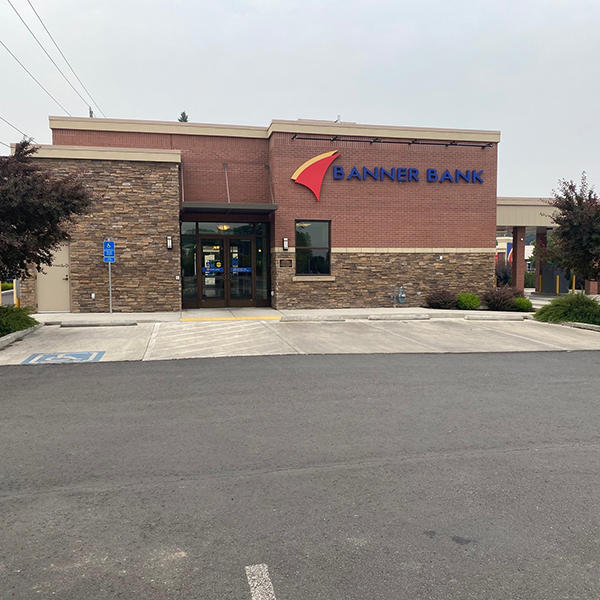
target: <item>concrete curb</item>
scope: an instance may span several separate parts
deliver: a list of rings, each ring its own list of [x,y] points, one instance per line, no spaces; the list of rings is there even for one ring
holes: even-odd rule
[[[281,317],[280,322],[344,322],[347,317],[339,316],[317,315],[313,316],[309,315],[293,315],[285,316],[285,315]]]
[[[404,321],[442,319],[486,321],[522,321],[531,317],[529,313],[486,314],[486,312],[476,312],[474,311],[470,314],[466,311],[460,313],[444,312],[440,311],[439,313],[398,313],[394,314],[328,315],[284,315],[279,322],[345,322],[351,320],[386,321]]]
[[[600,332],[600,325],[588,324],[589,323],[568,322],[562,322],[561,325],[570,327],[575,328],[589,330],[593,331]]]
[[[481,321],[523,321],[526,317],[526,315],[522,314],[491,315],[481,314],[473,314],[471,315],[465,315],[464,318],[466,320]]]
[[[407,313],[405,314],[385,314],[369,315],[366,320],[380,321],[378,320],[386,321],[391,320],[396,321],[419,320],[430,320],[430,314],[421,314]]]
[[[64,322],[58,321],[60,322],[47,322],[46,325],[51,325],[57,324],[61,326],[59,327],[66,328],[91,327],[105,327],[128,326],[137,326],[138,323],[135,321],[107,321],[103,322],[101,321],[97,322],[87,321],[78,321]]]
[[[0,350],[8,346],[14,342],[22,339],[28,335],[32,333],[38,329],[43,326],[43,324],[39,324],[30,328],[15,332],[2,337],[0,337]]]

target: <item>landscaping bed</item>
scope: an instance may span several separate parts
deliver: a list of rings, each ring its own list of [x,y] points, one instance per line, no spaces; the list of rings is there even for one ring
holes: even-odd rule
[[[0,337],[36,326],[38,323],[35,319],[31,317],[29,313],[30,311],[24,308],[18,308],[14,306],[0,306]]]

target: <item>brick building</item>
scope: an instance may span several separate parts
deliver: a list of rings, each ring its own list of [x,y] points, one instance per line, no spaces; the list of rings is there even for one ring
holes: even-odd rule
[[[408,305],[420,305],[432,289],[481,292],[493,285],[496,224],[496,181],[499,132],[379,126],[313,121],[273,121],[269,127],[258,127],[102,119],[50,117],[53,145],[40,147],[36,160],[51,171],[81,173],[95,197],[91,211],[74,225],[71,242],[45,276],[23,282],[23,302],[40,310],[108,311],[107,268],[102,259],[102,241],[109,238],[115,241],[116,259],[112,267],[114,311],[149,311],[220,306],[272,306],[280,308],[391,306],[391,294],[399,284],[405,288]]]

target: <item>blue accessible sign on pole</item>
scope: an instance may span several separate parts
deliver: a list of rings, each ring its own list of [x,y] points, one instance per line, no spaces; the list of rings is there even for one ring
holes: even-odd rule
[[[112,281],[111,264],[115,262],[115,242],[112,240],[103,240],[103,259],[105,263],[108,263],[108,272],[109,294],[109,312],[112,313]]]
[[[115,241],[103,241],[103,254],[104,262],[115,262]]]

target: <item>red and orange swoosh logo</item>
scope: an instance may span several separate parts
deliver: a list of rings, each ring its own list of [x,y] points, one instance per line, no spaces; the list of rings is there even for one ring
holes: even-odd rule
[[[332,162],[340,155],[337,149],[314,157],[302,164],[294,173],[291,178],[295,182],[304,186],[311,190],[314,194],[318,202],[319,201],[321,188],[325,173]]]

